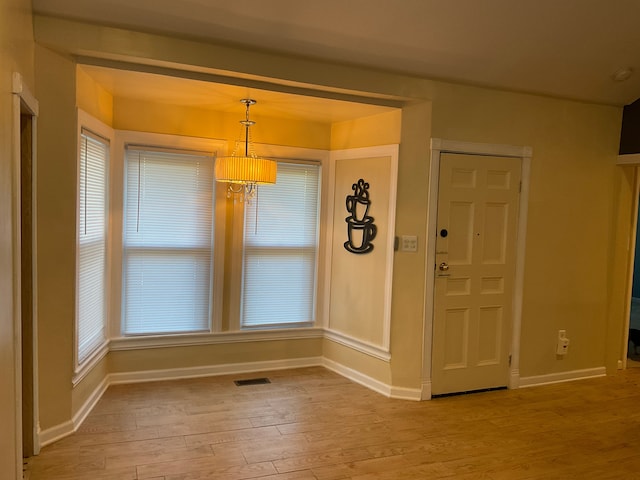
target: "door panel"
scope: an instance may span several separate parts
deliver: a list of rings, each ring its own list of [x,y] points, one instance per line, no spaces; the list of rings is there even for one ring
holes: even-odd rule
[[[450,309],[445,312],[445,360],[444,369],[450,369],[463,368],[467,366],[468,339],[469,327],[469,309]]]
[[[438,205],[434,301],[432,377],[432,393],[439,394],[504,386],[508,383],[509,342],[512,318],[512,298],[515,267],[517,220],[521,166],[520,159],[512,158],[455,154],[441,154]]]
[[[502,323],[502,307],[494,306],[492,307],[481,307],[479,311],[478,346],[478,365],[482,366],[487,365],[496,365],[500,362]]]
[[[473,241],[474,204],[467,202],[452,202],[449,209],[449,223],[450,229],[454,229],[458,233],[449,240],[449,253],[448,260],[449,264],[460,265],[470,264],[471,260]]]
[[[485,206],[485,221],[483,226],[484,234],[481,238],[482,246],[482,263],[485,264],[493,263],[498,264],[504,264],[506,259],[506,244],[508,212],[508,206],[504,204],[489,204]]]

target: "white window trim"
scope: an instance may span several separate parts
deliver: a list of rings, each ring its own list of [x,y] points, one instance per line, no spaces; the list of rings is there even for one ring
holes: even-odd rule
[[[260,330],[226,331],[222,332],[148,336],[120,337],[111,339],[109,346],[109,351],[115,351],[170,347],[177,346],[189,346],[257,342],[265,341],[294,340],[316,338],[324,338],[324,329],[316,327],[294,328],[287,328]]]
[[[76,255],[76,271],[74,341],[74,369],[73,384],[75,385],[105,356],[108,351],[111,289],[111,269],[112,263],[111,258],[111,216],[107,215],[106,257],[105,274],[105,312],[106,324],[104,342],[97,348],[79,365],[78,358],[78,340],[79,316],[77,295],[79,291],[79,255]],[[76,179],[80,176],[80,160],[79,155],[82,129],[86,129],[109,140],[109,157],[107,165],[107,205],[111,205],[112,196],[111,183],[111,167],[114,151],[114,130],[110,127],[78,107],[77,112],[77,142]],[[79,223],[80,210],[76,208],[76,227]],[[79,236],[76,234],[76,252],[79,252]],[[79,188],[77,188],[76,197],[76,206],[79,205]],[[77,179],[75,184],[79,185]]]
[[[110,260],[113,271],[111,279],[112,294],[110,304],[109,336],[113,339],[120,339],[124,337],[122,330],[122,317],[123,293],[122,288],[123,270],[123,216],[125,169],[125,147],[130,144],[173,149],[211,152],[215,155],[226,154],[227,144],[224,140],[153,133],[122,130],[116,130],[115,134],[112,182],[113,186],[112,202],[110,203],[112,223],[112,256]],[[226,192],[225,188],[216,188],[214,207],[213,267],[212,278],[210,332],[202,335],[213,334],[221,330],[222,316],[225,238],[226,209],[224,203]],[[165,334],[166,341],[165,345],[179,345],[180,339],[185,334]],[[158,336],[140,336],[153,339]]]
[[[235,201],[232,231],[232,244],[231,273],[229,324],[229,332],[242,332],[246,334],[257,331],[274,330],[286,330],[287,328],[273,327],[242,329],[240,323],[242,296],[243,257],[244,247],[243,243],[244,231],[244,203]],[[313,149],[265,144],[254,144],[255,151],[262,156],[279,160],[284,162],[288,161],[301,164],[307,162],[321,165],[320,190],[320,207],[319,222],[323,217],[327,203],[327,194],[326,190],[330,150]],[[325,284],[324,279],[325,271],[323,263],[319,261],[327,253],[327,242],[319,227],[319,242],[316,254],[316,283],[315,316],[316,320],[312,325],[306,324],[296,328],[300,330],[319,326],[318,319],[323,318],[323,314],[320,310],[324,304],[323,300],[326,293],[324,289]],[[295,329],[292,325],[290,328]]]

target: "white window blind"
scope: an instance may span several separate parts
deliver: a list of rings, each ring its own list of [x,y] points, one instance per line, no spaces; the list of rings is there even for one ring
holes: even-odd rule
[[[314,322],[316,282],[316,266],[318,235],[320,166],[310,164],[295,164],[280,162],[278,166],[277,184],[260,187],[257,198],[245,209],[245,218],[241,326],[245,328],[285,326]]]
[[[127,147],[126,156],[126,182],[123,244],[123,334],[128,335],[158,334],[209,331],[212,265],[213,197],[213,157],[205,154]]]
[[[106,341],[105,333],[106,317],[106,244],[107,166],[109,151],[109,142],[82,129],[80,136],[78,242],[77,345],[77,357],[78,365],[82,364],[94,351]]]

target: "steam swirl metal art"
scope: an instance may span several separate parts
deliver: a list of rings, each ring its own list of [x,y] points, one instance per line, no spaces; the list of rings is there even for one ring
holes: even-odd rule
[[[348,228],[348,241],[343,244],[347,251],[357,254],[363,254],[371,252],[375,246],[370,242],[375,238],[377,231],[377,226],[373,223],[375,218],[367,215],[371,202],[369,198],[369,184],[362,179],[352,185],[353,194],[346,197],[346,209],[351,215],[345,218]]]

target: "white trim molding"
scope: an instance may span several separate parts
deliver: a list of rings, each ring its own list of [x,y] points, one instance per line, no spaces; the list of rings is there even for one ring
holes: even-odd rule
[[[640,261],[640,259],[636,259],[636,247],[639,240],[638,235],[638,217],[640,193],[640,186],[639,169],[637,165],[633,169],[633,179],[632,214],[630,218],[630,231],[628,239],[627,256],[627,263],[625,299],[624,325],[623,334],[621,339],[620,358],[617,365],[618,369],[626,369],[628,364],[629,332],[632,306],[634,302],[633,289],[636,261]],[[640,164],[640,155],[637,156]]]
[[[396,387],[387,384],[339,363],[324,357],[322,365],[326,368],[367,388],[390,398],[417,401],[421,401],[421,389],[418,388],[414,389],[403,387]]]
[[[484,155],[506,157],[531,157],[533,152],[531,147],[527,146],[518,146],[502,144],[494,144],[458,141],[435,138],[431,138],[431,150],[440,153],[454,153]]]
[[[521,191],[518,216],[515,275],[514,280],[513,312],[511,350],[511,363],[508,376],[505,380],[510,388],[517,388],[521,384],[519,376],[520,346],[525,260],[528,206],[531,170],[532,148],[528,146],[518,146],[499,144],[488,144],[446,140],[432,137],[431,141],[430,170],[428,193],[428,205],[426,238],[435,238],[438,206],[438,185],[441,153],[453,153],[520,158],[522,167],[521,178]],[[425,306],[424,311],[422,383],[429,386],[429,398],[431,388],[433,316],[435,286],[434,282],[433,267],[435,263],[435,242],[428,242],[426,247],[425,280]],[[427,393],[423,386],[423,399]]]
[[[244,246],[244,221],[236,221],[244,218],[244,202],[233,202],[233,221],[231,227],[231,242],[233,246],[231,257],[230,294],[229,329],[239,331],[241,327],[242,279],[243,252]],[[328,169],[329,151],[327,150],[269,144],[255,143],[252,147],[265,157],[285,163],[302,163],[320,166],[321,185],[324,185]],[[316,264],[316,306],[321,307],[324,293],[322,286],[324,285],[324,271],[321,267],[320,262],[321,254],[325,249],[324,239],[320,233],[318,237],[318,244],[315,258]],[[324,212],[326,201],[325,189],[323,186],[320,190],[320,211]],[[320,308],[316,308],[315,320],[321,317]],[[320,321],[315,321],[315,325],[322,326]],[[321,216],[318,222],[321,223]]]
[[[72,420],[70,420],[65,422],[49,428],[44,430],[39,431],[39,441],[41,447],[51,444],[68,436],[74,433],[76,429]]]
[[[508,385],[510,389],[516,389],[520,387],[521,385],[520,374],[519,369],[511,369],[510,371],[509,384],[510,385]]]
[[[422,389],[420,388],[396,387],[392,386],[390,388],[390,393],[389,397],[395,399],[401,400],[416,401],[422,401]]]
[[[293,359],[254,362],[213,365],[168,369],[113,373],[108,375],[108,381],[109,385],[158,381],[192,378],[260,372],[298,368],[317,366],[322,366],[322,357],[302,357]]]
[[[333,230],[333,220],[335,204],[335,180],[336,162],[340,160],[386,157],[390,158],[388,213],[388,223],[389,227],[384,240],[386,244],[385,275],[382,328],[382,349],[388,352],[390,345],[392,288],[393,278],[395,231],[399,144],[390,144],[378,146],[333,150],[330,153],[330,160],[329,185],[327,191],[327,208],[323,218],[326,225],[325,238],[326,251],[325,260],[325,276],[323,288],[323,295],[324,303],[322,307],[324,315],[322,319],[322,325],[330,328],[331,286],[331,277],[333,254],[332,248]]]
[[[28,108],[31,115],[35,116],[39,116],[39,104],[35,96],[31,92],[28,87],[25,83],[21,74],[17,72],[13,72],[12,81],[12,93],[18,95]]]
[[[87,417],[89,415],[109,386],[109,378],[107,375],[91,394],[84,403],[72,417],[73,431],[77,431]]]
[[[39,103],[19,72],[13,72],[11,89],[12,95],[11,177],[12,231],[13,258],[12,267],[13,300],[14,364],[15,368],[13,380],[16,394],[14,407],[15,417],[15,434],[16,456],[14,465],[16,478],[22,470],[23,436],[23,404],[27,404],[22,395],[23,391],[22,306],[21,298],[22,288],[22,251],[21,228],[22,215],[21,196],[22,187],[21,182],[22,149],[21,114],[28,114],[31,118],[31,146],[32,194],[31,198],[32,216],[31,234],[32,250],[31,264],[32,316],[30,345],[32,352],[32,371],[28,381],[32,383],[32,396],[27,403],[32,405],[31,425],[32,449],[34,454],[38,454],[40,449],[38,425],[39,420],[38,337],[37,242],[37,191],[36,187],[38,171],[37,164],[37,144]]]
[[[626,154],[618,155],[616,163],[618,165],[625,166],[623,165],[632,166],[636,166],[640,165],[640,152],[635,154]]]
[[[148,382],[235,374],[270,371],[323,365],[323,357],[305,357],[293,359],[243,363],[191,367],[170,369],[113,373],[107,375],[73,416],[70,420],[38,432],[39,446],[46,446],[76,432],[110,385]]]
[[[605,366],[593,368],[569,371],[549,374],[525,377],[520,377],[520,388],[545,385],[565,382],[584,379],[602,377],[606,376],[606,368]]]
[[[260,372],[297,368],[320,366],[324,367],[371,390],[390,398],[412,401],[427,400],[431,398],[431,385],[429,381],[423,382],[420,388],[412,388],[395,386],[382,382],[351,368],[321,356],[281,360],[201,366],[181,368],[113,373],[107,375],[73,416],[71,420],[38,432],[40,446],[46,446],[77,431],[110,385],[140,383],[158,381]],[[605,367],[520,378],[520,387],[526,387],[549,384],[603,376],[607,375]]]
[[[139,336],[121,337],[111,339],[109,347],[110,351],[132,350],[184,346],[242,343],[285,340],[297,340],[319,338],[323,338],[323,329],[314,327],[307,328],[262,330],[258,331],[240,331],[194,334],[174,335]]]
[[[81,382],[84,377],[105,357],[110,350],[108,341],[106,341],[91,354],[81,366],[77,367],[74,373],[72,380],[72,384],[74,387]]]
[[[329,329],[324,329],[324,338],[378,359],[389,362],[391,357],[389,350],[382,347],[355,338],[337,331]]]
[[[429,380],[423,380],[422,383],[421,391],[420,400],[429,400],[432,398],[432,394],[431,381]]]

